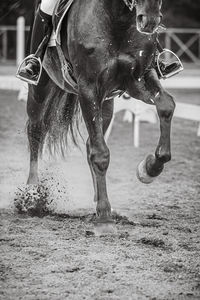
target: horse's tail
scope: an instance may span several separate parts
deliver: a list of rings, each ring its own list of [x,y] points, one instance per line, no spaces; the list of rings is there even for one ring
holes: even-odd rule
[[[47,99],[45,99],[45,103],[41,113],[41,128],[42,132],[40,140],[40,145],[39,149],[40,151],[40,155],[42,155],[44,146],[48,149],[51,155],[58,154],[66,155],[66,151],[69,144],[69,138],[78,148],[78,137],[80,134],[79,127],[80,113],[80,109],[78,99],[76,95],[67,93],[64,92],[57,87],[54,87],[49,94]]]

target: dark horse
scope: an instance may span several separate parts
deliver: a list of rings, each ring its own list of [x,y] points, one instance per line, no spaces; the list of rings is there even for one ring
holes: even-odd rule
[[[44,145],[44,141],[48,140],[50,145],[62,147],[66,141],[67,134],[73,133],[77,115],[80,107],[88,131],[87,150],[88,161],[92,174],[97,205],[97,219],[100,223],[109,222],[111,218],[111,206],[108,199],[106,184],[106,172],[109,165],[110,153],[104,139],[104,135],[110,123],[113,113],[113,101],[111,96],[114,91],[125,91],[132,97],[140,99],[146,103],[155,105],[160,121],[160,139],[154,155],[148,155],[144,161],[139,165],[137,172],[138,178],[144,183],[151,183],[162,171],[165,163],[171,159],[170,146],[170,135],[171,121],[175,106],[173,99],[162,87],[156,73],[154,64],[157,45],[156,39],[157,35],[156,31],[161,21],[161,0],[138,0],[134,2],[123,0],[75,0],[68,14],[68,19],[63,21],[62,36],[62,48],[65,55],[69,57],[73,70],[73,75],[77,82],[78,94],[70,93],[59,85],[60,70],[57,56],[52,55],[50,64],[43,70],[41,79],[38,86],[29,86],[29,91],[27,108],[29,117],[28,128],[28,135],[30,147],[30,169],[28,184],[38,184],[38,156]],[[48,60],[48,50],[46,56],[44,60]],[[57,51],[55,47],[50,51]],[[135,5],[132,10],[131,4]]]

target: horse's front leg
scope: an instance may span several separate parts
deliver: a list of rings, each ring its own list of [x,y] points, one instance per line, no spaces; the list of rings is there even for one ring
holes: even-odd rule
[[[160,83],[154,70],[151,70],[146,76],[146,87],[152,96],[150,100],[155,103],[160,122],[160,137],[158,145],[155,152],[155,155],[151,155],[147,156],[145,160],[141,162],[138,168],[137,174],[139,179],[144,183],[150,183],[154,180],[156,176],[160,175],[164,167],[164,164],[171,160],[170,134],[171,130],[171,122],[173,114],[175,107],[175,103],[172,96],[163,89]]]
[[[82,86],[79,91],[79,99],[83,115],[89,135],[89,138],[87,142],[87,150],[88,160],[94,178],[95,192],[95,198],[97,202],[97,206],[96,209],[98,218],[98,222],[103,223],[107,223],[111,221],[111,207],[108,198],[106,184],[106,172],[108,168],[109,164],[110,156],[109,150],[106,144],[104,139],[103,128],[103,122],[101,104],[95,92],[95,88],[91,87],[84,87]]]
[[[105,134],[111,122],[113,115],[114,101],[113,99],[109,99],[109,102],[108,100],[103,102],[102,106],[102,110],[103,128],[103,132],[105,138]],[[97,185],[95,173],[94,173],[92,165],[90,158],[90,140],[89,137],[86,144],[87,152],[88,164],[89,164],[93,181],[94,191],[95,195],[94,196],[94,202],[97,202]]]

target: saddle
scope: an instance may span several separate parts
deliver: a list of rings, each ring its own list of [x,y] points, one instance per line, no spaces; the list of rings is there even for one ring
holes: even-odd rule
[[[61,31],[64,18],[66,18],[70,9],[73,4],[74,0],[60,0],[56,5],[52,19],[53,23],[53,32],[51,37],[49,43],[48,47],[56,47],[57,52],[60,63],[61,70],[62,72],[62,76],[67,85],[66,89],[73,93],[77,94],[77,84],[76,80],[73,75],[73,69],[68,56],[67,58],[62,49],[61,40]],[[52,54],[48,56],[52,59]],[[68,87],[69,84],[69,89]]]

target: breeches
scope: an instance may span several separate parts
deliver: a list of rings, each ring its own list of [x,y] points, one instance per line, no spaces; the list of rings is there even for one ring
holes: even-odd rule
[[[41,3],[40,9],[45,13],[49,15],[52,15],[53,13],[53,11],[57,2],[59,1],[57,0],[42,0]]]

